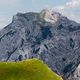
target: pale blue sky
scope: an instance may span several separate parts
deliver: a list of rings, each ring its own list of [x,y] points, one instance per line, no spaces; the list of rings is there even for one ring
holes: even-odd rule
[[[0,0],[0,29],[4,27],[6,25],[10,23],[13,16],[14,15],[18,12],[24,13],[26,12],[30,12],[34,11],[32,12],[38,11],[38,12],[42,9],[48,7],[46,8],[52,9],[56,11],[58,11],[64,15],[69,17],[69,18],[78,22],[80,22],[80,0]]]

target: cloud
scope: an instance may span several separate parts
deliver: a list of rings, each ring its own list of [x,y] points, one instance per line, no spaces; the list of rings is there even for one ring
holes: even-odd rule
[[[57,9],[62,9],[60,10],[69,9],[74,8],[72,9],[79,7],[80,7],[80,0],[72,0],[63,5],[55,7]]]
[[[79,15],[76,14],[80,12],[76,12],[74,11],[80,8],[80,0],[70,0],[70,1],[65,3],[64,5],[56,6],[53,8],[54,10],[59,12],[66,16],[70,19],[74,20],[78,22],[80,22],[79,16],[80,16],[80,15]]]
[[[75,8],[80,6],[80,0],[71,0],[71,1],[66,3],[66,7]]]

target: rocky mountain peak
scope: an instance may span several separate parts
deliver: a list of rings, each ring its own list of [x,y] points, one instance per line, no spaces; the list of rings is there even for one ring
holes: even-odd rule
[[[46,8],[44,9],[40,12],[41,17],[47,22],[49,22],[53,24],[55,24],[61,16],[58,12],[55,12]]]
[[[42,60],[54,71],[60,75],[62,75],[64,79],[64,80],[68,80],[69,75],[70,76],[80,63],[80,24],[77,23],[68,19],[68,18],[61,15],[60,14],[53,11],[47,9],[43,9],[41,12],[37,13],[32,12],[24,13],[19,13],[13,17],[12,23],[10,24],[0,31],[0,61],[19,61],[30,58],[37,58]],[[71,76],[70,79],[71,80],[73,80]]]

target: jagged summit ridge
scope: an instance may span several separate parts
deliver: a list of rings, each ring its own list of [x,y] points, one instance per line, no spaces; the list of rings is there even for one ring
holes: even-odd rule
[[[21,16],[26,18],[27,18],[28,15],[28,18],[32,18],[30,16],[33,15],[35,17],[32,19],[30,19],[34,21],[35,20],[39,18],[41,18],[39,20],[47,22],[54,24],[57,22],[58,22],[59,19],[64,18],[61,14],[52,10],[50,10],[46,8],[44,9],[43,9],[38,13],[33,12],[29,12],[24,14],[20,13],[17,13],[17,14],[13,16],[13,21],[14,21],[18,20]],[[31,14],[32,15],[30,15],[30,14]],[[36,15],[35,16],[35,14],[36,14]],[[26,16],[24,16],[24,15],[25,15]],[[37,18],[37,16],[38,16],[38,17]]]
[[[46,8],[44,9],[40,12],[41,17],[47,22],[49,22],[55,24],[61,16],[59,13],[53,11]]]

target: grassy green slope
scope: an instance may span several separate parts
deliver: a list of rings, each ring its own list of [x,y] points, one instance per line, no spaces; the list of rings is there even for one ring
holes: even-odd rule
[[[39,60],[35,59],[30,59],[28,60],[27,60],[19,62],[0,62],[0,80],[62,80],[61,77],[56,74],[50,70],[47,66],[48,65],[43,64],[43,62]]]

